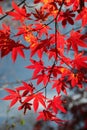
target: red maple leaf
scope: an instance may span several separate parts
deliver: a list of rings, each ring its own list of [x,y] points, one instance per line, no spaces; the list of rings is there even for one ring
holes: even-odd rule
[[[1,99],[4,100],[12,100],[10,104],[10,108],[11,107],[17,103],[19,101],[20,103],[21,99],[21,96],[18,91],[15,91],[11,89],[7,88],[4,89],[9,93],[11,94]]]
[[[35,112],[36,112],[39,106],[39,102],[43,107],[45,107],[46,109],[45,100],[46,99],[42,92],[38,92],[38,93],[30,95],[31,96],[26,97],[26,100],[25,98],[24,102],[28,102],[32,100],[33,100],[33,107]]]
[[[84,87],[82,85],[83,80],[84,82],[84,74],[82,74],[78,72],[77,74],[72,73],[68,74],[68,81],[71,81],[71,86],[73,87],[78,86],[80,88]]]
[[[70,33],[70,36],[67,40],[67,46],[69,51],[71,46],[76,53],[78,52],[78,46],[82,47],[87,48],[87,45],[86,44],[81,38],[83,35],[76,31],[76,32],[72,30]]]
[[[12,50],[12,59],[14,63],[16,59],[18,54],[23,58],[25,58],[25,55],[23,51],[23,47],[19,44],[18,43],[18,47],[14,47]]]
[[[18,52],[19,53],[21,57],[25,58],[25,57],[24,53],[22,49],[24,48],[24,45],[20,44],[19,42],[15,42],[14,40],[10,38],[10,30],[9,26],[7,26],[4,24],[2,24],[2,27],[5,29],[0,30],[0,40],[1,38],[0,45],[1,57],[3,57],[7,55],[8,53],[12,51],[12,60],[15,61],[17,57]]]
[[[65,83],[64,78],[61,78],[57,80],[54,80],[54,84],[53,84],[52,88],[56,88],[57,93],[58,93],[59,95],[62,90],[66,95],[67,93],[66,88],[68,88],[67,84]]]
[[[35,31],[39,30],[38,31],[38,36],[41,37],[43,35],[48,36],[48,32],[51,28],[48,26],[46,26],[41,23],[39,23],[35,24],[34,32]]]
[[[23,91],[22,95],[23,97],[30,93],[31,94],[32,94],[34,89],[35,89],[33,86],[33,84],[27,84],[27,83],[23,81],[22,84],[23,82],[23,86],[20,86],[15,89],[18,91]]]
[[[86,4],[87,0],[34,0],[35,6],[31,6],[24,2],[17,5],[13,0],[12,3],[12,10],[8,12],[0,18],[2,20],[9,15],[12,18],[17,21],[20,21],[20,27],[15,29],[18,31],[15,35],[11,30],[14,30],[2,23],[3,28],[0,32],[0,53],[2,58],[11,52],[12,56],[12,59],[15,63],[18,53],[21,57],[25,58],[24,49],[29,50],[30,52],[29,60],[32,63],[25,68],[33,70],[32,76],[30,80],[36,80],[37,89],[33,87],[33,84],[31,83],[22,82],[22,85],[18,87],[14,90],[10,89],[4,89],[10,94],[2,99],[5,100],[11,100],[10,107],[14,106],[17,102],[21,103],[17,110],[23,109],[25,114],[27,110],[31,110],[32,107],[36,113],[39,108],[41,104],[44,110],[39,113],[38,119],[42,119],[46,121],[54,121],[58,123],[63,121],[57,117],[58,112],[67,113],[63,106],[64,100],[61,99],[60,93],[65,92],[63,93],[68,94],[66,90],[68,86],[73,87],[77,86],[81,89],[87,82],[87,56],[83,53],[79,53],[81,52],[80,48],[83,49],[87,49],[87,34],[82,34],[84,31],[84,27],[87,23],[87,9]],[[74,25],[75,23],[74,19],[77,14],[76,20],[82,20],[82,27],[77,31],[70,31],[66,33],[61,34],[61,24],[65,27],[67,23]],[[56,94],[54,90],[54,95],[50,95],[53,97],[48,99],[46,91],[49,91],[49,85],[56,89]],[[14,38],[21,35],[23,36],[21,40],[16,42],[16,39],[12,39],[13,34],[14,34]],[[75,54],[71,57],[72,56],[65,54],[68,50],[70,55],[73,50]],[[30,7],[35,10],[29,14],[28,11]],[[1,5],[0,7],[0,15],[4,14]],[[24,45],[24,41],[28,43],[28,47]],[[47,55],[45,60],[44,53]],[[53,59],[47,62],[47,60],[52,58]],[[37,60],[33,60],[33,58],[37,58]],[[71,6],[72,10],[69,9]],[[44,90],[43,93],[40,91]],[[57,23],[60,21],[62,23]],[[67,33],[69,35],[66,37]],[[38,5],[40,5],[38,9]],[[19,39],[22,37],[18,37]]]
[[[54,96],[54,98],[53,99],[48,101],[49,105],[48,103],[48,109],[52,108],[53,112],[55,112],[57,115],[58,110],[63,111],[61,112],[66,113],[66,111],[62,105],[62,103],[61,96]]]
[[[56,59],[56,55],[55,51],[56,53],[55,48],[53,48],[51,49],[47,52],[49,60],[52,58]]]
[[[33,49],[31,53],[31,57],[32,56],[37,53],[40,58],[42,57],[43,52],[46,52],[47,53],[49,47],[50,49],[50,45],[53,45],[55,41],[54,36],[55,35],[50,35],[49,38],[46,38],[42,40],[39,40],[41,41],[37,44],[36,45]]]
[[[50,13],[44,12],[43,11],[41,7],[40,9],[36,10],[38,9],[35,9],[35,13],[32,13],[33,15],[36,19],[35,21],[42,20],[40,21],[44,21],[48,18],[49,14]]]
[[[22,105],[18,107],[18,110],[20,110],[24,109],[24,115],[26,113],[27,109],[30,110],[31,110],[32,103],[31,105],[31,103],[27,103],[23,102],[21,103]]]
[[[44,111],[39,112],[39,117],[38,115],[37,120],[39,120],[43,119],[44,121],[51,120],[54,116],[52,113],[46,110],[42,110]]]
[[[75,56],[74,60],[72,60],[72,64],[73,68],[77,68],[79,71],[82,67],[83,68],[87,69],[87,56],[83,56],[83,52],[81,53],[73,55]]]
[[[44,69],[43,62],[44,61],[39,60],[41,61],[36,61],[32,59],[31,58],[32,65],[26,66],[27,69],[35,69],[33,73],[33,77],[38,76],[36,75]]]
[[[65,27],[67,23],[67,22],[72,25],[74,24],[74,21],[72,17],[76,17],[75,16],[74,12],[69,10],[68,8],[65,12],[61,12],[59,17],[58,20],[58,21],[62,21],[63,28],[64,27]]]
[[[10,38],[10,28],[4,24],[1,26],[4,26],[2,27],[6,29],[0,30],[0,37],[1,41],[0,39],[0,45],[1,57],[3,57],[9,53],[11,50],[12,52],[13,47],[17,46],[16,45],[15,41],[11,39]]]
[[[39,106],[39,103],[44,107],[46,108],[45,101],[46,97],[45,99],[45,95],[44,97],[43,94],[40,92],[34,95],[34,99],[33,103],[34,111],[38,111],[37,110]]]
[[[49,76],[47,74],[43,73],[41,74],[36,75],[38,76],[34,76],[33,75],[32,80],[34,79],[37,79],[37,85],[39,85],[42,81],[45,87],[46,85],[49,80]]]
[[[36,31],[32,28],[33,24],[25,25],[24,23],[23,26],[17,28],[18,31],[16,35],[14,36],[18,36],[23,35],[25,39],[25,37],[26,35],[31,33],[32,31]]]
[[[82,20],[82,26],[85,26],[87,23],[87,7],[84,7],[81,12],[77,15],[76,20]]]
[[[64,121],[58,118],[53,114],[51,114],[53,113],[47,110],[42,110],[44,111],[39,112],[39,117],[38,115],[37,120],[39,120],[50,121],[48,120],[53,121],[57,123],[62,122]]]
[[[18,21],[22,22],[26,19],[30,19],[30,14],[29,13],[27,14],[25,6],[24,6],[20,8],[18,6],[13,0],[12,2],[12,6],[15,11],[13,12],[11,11],[6,13],[9,15],[15,18],[13,19],[16,20],[20,20]]]

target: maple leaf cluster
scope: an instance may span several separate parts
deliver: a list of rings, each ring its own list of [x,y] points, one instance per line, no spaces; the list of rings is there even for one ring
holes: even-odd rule
[[[12,37],[11,36],[12,32],[11,27],[3,23],[0,32],[0,51],[1,59],[7,55],[11,52],[13,62],[16,62],[17,57],[18,53],[21,57],[25,58],[24,50],[30,50],[30,54],[29,58],[31,63],[24,68],[31,70],[33,72],[30,83],[25,82],[23,81],[21,86],[19,86],[14,89],[4,88],[10,94],[1,100],[11,100],[10,107],[14,106],[15,104],[19,102],[21,106],[18,106],[18,110],[24,110],[24,115],[27,110],[32,110],[32,109],[36,112],[39,111],[39,115],[38,114],[37,120],[42,119],[45,121],[49,120],[53,121],[57,123],[63,122],[65,121],[60,119],[56,116],[60,112],[67,113],[67,108],[64,108],[64,102],[62,93],[68,96],[67,89],[75,87],[83,88],[87,82],[87,57],[85,54],[84,49],[87,49],[87,33],[83,33],[84,28],[87,24],[87,8],[85,4],[87,0],[34,0],[34,11],[28,11],[29,6],[28,6],[26,0],[21,7],[16,4],[13,0],[12,5],[13,10],[7,12],[3,11],[3,7],[0,7],[0,15],[10,16],[12,21],[13,20],[20,22],[19,27],[15,29],[17,29],[17,33]],[[69,33],[69,36],[65,34],[61,33],[60,29],[58,27],[61,23],[61,28],[65,29],[67,28],[67,24],[72,26],[79,21],[81,22],[81,27],[76,30],[72,29]],[[50,84],[52,92],[54,88],[56,92],[50,98],[47,93]],[[25,45],[22,40],[15,41],[14,38],[22,36],[26,42]],[[72,59],[68,54],[72,51],[73,52]],[[47,58],[48,63],[46,63],[46,59],[44,58],[44,54]],[[42,105],[42,111],[39,110],[40,105]],[[35,5],[41,3],[39,8]],[[33,81],[36,81],[36,87],[33,82]],[[37,55],[37,59],[34,58],[35,55]],[[49,62],[53,59],[53,63]],[[37,86],[40,86],[38,91]],[[81,51],[81,47],[82,49],[84,51]],[[50,25],[53,24],[53,27]]]

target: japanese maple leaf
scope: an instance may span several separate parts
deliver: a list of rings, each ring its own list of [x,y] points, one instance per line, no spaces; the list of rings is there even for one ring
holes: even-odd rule
[[[43,53],[43,52],[47,52],[47,51],[51,44],[53,45],[54,41],[55,43],[54,36],[55,35],[50,35],[49,38],[48,38],[41,40],[40,41],[37,45],[36,43],[36,45],[33,49],[31,53],[31,57],[32,56],[37,53],[38,53],[38,56],[41,57]]]
[[[18,36],[23,35],[25,41],[30,44],[30,47],[31,51],[38,45],[38,41],[37,37],[34,36],[33,31],[38,31],[34,29],[36,28],[31,27],[33,26],[33,24],[25,25],[25,23],[22,27],[18,28],[18,33],[14,36]]]
[[[33,107],[35,112],[36,112],[39,106],[40,103],[44,108],[46,108],[45,101],[46,97],[44,96],[42,92],[39,92],[37,93],[27,97],[26,98],[24,101],[24,102],[28,102],[32,100],[33,100]]]
[[[50,111],[44,110],[40,112],[39,113],[39,117],[38,115],[37,120],[39,120],[43,119],[44,121],[51,120],[52,120],[53,117],[55,117]]]
[[[58,20],[58,21],[62,21],[63,28],[64,27],[65,27],[67,23],[67,22],[72,25],[74,24],[73,16],[74,18],[75,16],[74,12],[68,9],[64,12],[61,12],[59,17]]]
[[[32,103],[31,105],[31,103],[27,103],[23,102],[21,103],[22,105],[18,107],[18,110],[20,110],[24,109],[24,114],[26,114],[27,109],[30,110],[31,110]]]
[[[66,36],[63,35],[59,32],[55,33],[57,34],[57,39],[58,37],[57,44],[57,49],[58,53],[59,53],[63,54],[61,53],[64,49],[65,44],[66,46],[66,39],[65,41]],[[41,41],[43,43],[44,41],[46,45],[45,46],[49,48],[51,48],[51,46],[53,51],[54,49],[55,53],[56,53],[56,52],[55,48],[53,48],[54,45],[56,41],[55,40],[55,34],[51,34],[49,38]],[[44,47],[44,44],[43,45]]]
[[[3,57],[9,53],[12,48],[12,44],[10,47],[9,44],[11,41],[13,45],[15,43],[13,42],[12,41],[9,37],[10,37],[10,28],[4,24],[2,24],[2,30],[0,30],[0,37],[1,41],[0,39],[0,45],[1,57]]]
[[[43,4],[42,9],[43,13],[44,11],[49,12],[49,16],[56,18],[58,12],[58,8],[56,2],[53,1],[55,0],[48,0],[48,2],[44,3],[44,6]]]
[[[14,12],[10,11],[12,12],[7,12],[7,14],[15,18],[13,19],[16,20],[20,20],[18,21],[22,22],[26,19],[30,19],[30,14],[28,13],[27,15],[26,8],[24,6],[20,8],[19,7],[13,0],[12,2],[12,6],[15,11]]]
[[[47,52],[49,60],[52,58],[56,59],[56,53],[54,52],[56,52],[55,48],[53,48],[51,49]]]
[[[74,11],[78,9],[79,8],[80,0],[74,0],[73,5],[73,9]]]
[[[53,99],[48,101],[49,105],[48,103],[48,109],[52,108],[52,109],[57,115],[58,110],[63,111],[61,112],[66,113],[66,111],[62,105],[62,103],[61,96],[54,96],[54,98]]]
[[[23,51],[23,47],[21,45],[20,47],[20,43],[18,47],[14,47],[12,50],[12,58],[13,62],[15,62],[18,54],[23,58],[25,58],[25,55]]]
[[[60,55],[63,56],[59,59],[61,59],[60,64],[60,65],[65,64],[70,67],[71,63],[71,59],[67,57],[64,56],[64,55]]]
[[[75,73],[70,73],[68,76],[68,81],[71,81],[71,86],[73,87],[78,86],[80,88],[84,87],[82,86],[82,82],[84,82],[84,74],[82,74],[78,72],[79,73],[73,74]]]
[[[38,29],[38,36],[41,37],[43,35],[48,36],[48,32],[51,28],[48,26],[46,26],[41,23],[37,23],[36,25],[35,23],[35,26],[34,30],[37,31]]]
[[[57,77],[60,73],[61,75],[60,67],[55,65],[56,66],[51,67],[53,66],[49,66],[48,70],[49,68],[49,75],[50,73],[55,77]]]
[[[41,61],[36,61],[32,59],[31,58],[32,65],[26,66],[27,69],[35,69],[33,73],[33,77],[34,77],[40,72],[44,69],[43,61],[39,60]]]
[[[32,28],[33,24],[31,24],[27,25],[23,24],[24,25],[16,29],[18,30],[18,31],[16,35],[14,36],[18,36],[23,35],[24,39],[26,35],[31,34],[32,31],[34,31],[36,30]]]
[[[39,112],[39,117],[38,115],[37,120],[39,120],[50,121],[48,120],[53,121],[57,123],[62,122],[64,121],[58,118],[51,112],[47,110],[44,110]]]
[[[82,26],[85,26],[87,23],[87,7],[84,7],[81,12],[77,15],[76,20],[82,20]]]
[[[82,36],[83,35],[78,32],[76,32],[72,30],[70,34],[70,36],[67,40],[67,46],[69,51],[71,46],[76,53],[78,52],[78,46],[82,47],[87,48],[87,44],[81,39]]]
[[[8,53],[12,51],[12,60],[15,61],[17,57],[18,52],[20,55],[20,57],[21,55],[24,59],[25,57],[24,53],[22,49],[24,48],[24,46],[18,42],[16,42],[12,39],[10,37],[10,30],[9,26],[7,26],[4,24],[2,24],[3,29],[1,30],[0,31],[0,40],[1,38],[0,45],[1,57],[3,57],[7,55]]]
[[[36,38],[32,32],[28,33],[27,32],[24,36],[25,41],[29,43],[30,45],[31,53],[33,52],[31,51],[33,51],[38,44],[38,41],[37,36]],[[31,55],[31,57],[34,55],[32,54]]]
[[[33,28],[32,27],[33,24],[27,25],[24,24],[22,27],[18,28],[18,33],[14,36],[18,36],[23,35],[25,41],[29,44],[31,45],[27,48],[31,49],[31,53],[38,44],[38,40],[37,37],[34,36],[33,31],[37,31]]]
[[[87,69],[87,56],[83,56],[83,51],[82,53],[76,54],[75,53],[75,57],[73,61],[72,59],[72,64],[73,68],[76,68],[80,70],[82,68],[83,68]]]
[[[8,54],[8,53],[12,51],[12,50],[16,45],[15,41],[9,38],[9,34],[5,33],[1,31],[0,32],[0,37],[1,41],[0,39],[0,45],[1,57],[3,57]]]
[[[15,91],[11,89],[7,88],[4,89],[9,93],[11,93],[9,95],[1,99],[4,100],[11,100],[10,107],[11,107],[17,103],[19,101],[21,101],[21,96],[18,91]]]
[[[7,24],[2,23],[2,29],[0,29],[0,32],[4,32],[3,33],[8,35],[6,36],[10,35],[11,31],[10,30],[10,26],[5,25]]]
[[[37,110],[39,106],[40,103],[44,108],[46,108],[45,101],[46,97],[44,96],[42,92],[40,92],[36,94],[35,93],[33,103],[34,111],[38,111]]]
[[[56,88],[57,93],[58,93],[59,95],[62,90],[66,95],[67,93],[66,88],[68,88],[68,87],[65,82],[63,78],[56,80],[54,80],[54,84],[53,84],[52,88]]]
[[[37,85],[39,85],[42,81],[45,87],[48,81],[49,81],[49,77],[48,74],[43,73],[41,74],[36,75],[38,76],[34,76],[33,75],[32,80],[36,79],[37,81]]]
[[[47,17],[48,19],[49,13],[46,12],[45,14],[42,10],[42,8],[38,9],[40,10],[35,9],[35,13],[32,13],[33,15],[36,19],[35,21],[41,20],[42,21],[46,21]]]
[[[28,93],[32,94],[34,89],[35,89],[33,86],[33,84],[27,84],[27,83],[23,81],[23,83],[22,81],[23,86],[20,86],[15,89],[18,91],[23,91],[22,96],[26,96]]]

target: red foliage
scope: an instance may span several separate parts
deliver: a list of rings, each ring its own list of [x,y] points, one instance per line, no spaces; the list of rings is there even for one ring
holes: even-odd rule
[[[10,104],[10,108],[11,107],[17,103],[19,101],[21,101],[21,96],[18,91],[10,90],[12,89],[5,88],[6,91],[10,93],[11,94],[3,98],[3,100],[12,100]]]
[[[7,14],[15,18],[12,20],[20,20],[20,22],[22,22],[26,19],[29,19],[30,15],[30,14],[27,13],[26,10],[25,6],[24,6],[21,8],[20,9],[14,1],[12,1],[12,6],[15,11],[14,12],[10,11],[12,12],[7,12]]]
[[[34,4],[40,4],[40,9],[35,6],[34,11],[29,12],[27,3],[26,3],[20,7],[12,0],[12,6],[13,10],[6,12],[5,17],[9,16],[20,22],[20,27],[16,28],[18,31],[11,39],[12,30],[11,32],[11,27],[4,24],[2,24],[2,28],[0,31],[0,48],[1,58],[6,57],[11,51],[12,55],[12,59],[15,63],[18,53],[21,57],[25,58],[24,50],[30,50],[30,56],[29,58],[32,63],[25,67],[33,71],[30,82],[29,84],[23,81],[21,86],[16,87],[15,90],[9,89],[4,89],[10,94],[2,99],[4,100],[11,100],[10,107],[14,106],[18,101],[20,104],[18,110],[24,109],[24,115],[27,109],[30,110],[33,108],[35,112],[39,110],[40,104],[43,106],[43,110],[39,114],[38,118],[36,119],[50,120],[58,123],[63,121],[57,117],[58,112],[61,111],[66,114],[66,111],[63,105],[64,102],[62,98],[62,92],[67,95],[67,89],[71,88],[76,87],[82,88],[87,81],[87,76],[86,72],[87,66],[87,57],[84,52],[87,47],[87,33],[83,33],[84,28],[87,24],[87,8],[85,7],[85,3],[87,0],[83,1],[84,0],[34,0]],[[61,28],[66,29],[67,25],[71,25],[72,26],[76,24],[74,23],[80,20],[83,26],[76,30],[74,28],[67,33],[71,34],[68,36],[67,34],[61,33]],[[51,87],[51,92],[55,88],[57,93],[54,93],[50,99],[48,95],[49,84]],[[13,37],[20,37],[21,34],[26,42],[26,46],[22,40],[14,41]],[[36,80],[36,83],[39,88],[39,91],[33,83],[33,80]],[[0,14],[3,14],[3,10],[0,6]],[[68,55],[71,51],[75,53],[71,56]],[[37,55],[37,59],[33,59],[35,55]],[[53,63],[49,62],[53,59]],[[44,58],[44,53],[47,58]],[[82,47],[83,51],[80,51]],[[43,94],[42,90],[45,90]]]
[[[72,10],[71,12],[68,8],[66,11],[67,12],[61,12],[60,16],[58,21],[62,20],[62,25],[65,27],[67,23],[67,22],[72,25],[74,24],[74,20],[71,18],[76,16],[75,15]]]

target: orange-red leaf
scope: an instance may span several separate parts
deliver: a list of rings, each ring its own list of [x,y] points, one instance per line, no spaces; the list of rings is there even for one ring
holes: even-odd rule
[[[7,12],[7,14],[15,18],[13,19],[16,20],[20,20],[18,21],[22,22],[26,19],[30,19],[29,16],[30,18],[30,14],[27,14],[26,9],[23,5],[23,7],[19,7],[13,0],[12,2],[12,7],[13,7],[15,11],[14,12],[10,11],[12,12]]]

